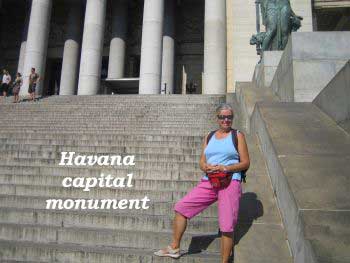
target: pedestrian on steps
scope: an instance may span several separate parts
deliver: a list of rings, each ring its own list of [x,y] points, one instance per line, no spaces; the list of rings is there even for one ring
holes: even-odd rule
[[[40,77],[38,73],[36,73],[36,69],[34,68],[31,69],[31,74],[29,76],[29,87],[28,92],[30,95],[30,100],[34,101],[35,99],[35,95],[36,87],[39,81],[40,81]]]
[[[16,78],[13,85],[13,89],[12,91],[14,96],[14,100],[13,103],[18,103],[19,101],[19,92],[21,87],[23,83],[23,81],[21,73],[18,72],[16,76]]]
[[[173,223],[173,234],[172,243],[165,248],[153,253],[158,256],[163,257],[180,258],[180,243],[187,226],[187,220],[192,218],[201,212],[216,201],[218,201],[218,218],[220,230],[222,234],[221,239],[221,262],[225,263],[228,262],[232,252],[233,244],[233,235],[238,219],[239,205],[241,194],[241,189],[242,171],[246,171],[249,168],[250,162],[248,150],[245,138],[242,132],[231,129],[234,113],[232,107],[228,104],[222,104],[216,109],[217,121],[219,128],[217,131],[209,133],[204,139],[200,161],[200,168],[205,174],[202,178],[200,183],[184,197],[176,203],[174,208],[175,216]],[[235,146],[235,138],[237,143],[237,150]]]
[[[11,75],[9,73],[5,68],[3,71],[2,83],[1,86],[1,91],[4,97],[4,99],[6,98],[9,88],[10,84],[12,79],[11,80]]]

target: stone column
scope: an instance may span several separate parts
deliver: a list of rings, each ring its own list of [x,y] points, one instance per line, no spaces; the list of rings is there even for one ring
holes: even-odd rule
[[[26,45],[27,41],[24,39],[23,39],[20,47],[20,51],[18,63],[18,67],[17,72],[23,73],[24,63],[25,57]]]
[[[226,70],[227,53],[226,46],[226,0],[205,0],[205,17],[204,50],[204,81],[203,94],[226,94],[226,79],[227,75]]]
[[[126,45],[127,23],[127,1],[123,0],[114,0],[112,3],[112,39],[110,45],[109,61],[108,70],[108,78],[112,78],[117,79],[124,77],[125,53]]]
[[[163,31],[164,9],[164,0],[144,0],[144,9],[143,22],[142,37],[140,71],[140,75],[139,94],[159,94],[160,92],[161,77],[162,57],[162,45]]]
[[[20,48],[20,52],[19,56],[18,67],[17,72],[19,72],[22,74],[23,74],[23,70],[25,57],[26,48],[28,31],[29,23],[29,17],[30,13],[28,12],[27,12],[24,24],[24,28],[22,34],[22,42]]]
[[[106,11],[106,6],[107,0],[87,0],[86,7],[84,30],[83,37],[81,57],[78,90],[78,95],[93,95],[97,94],[100,84],[102,57],[104,38],[104,34]]]
[[[233,1],[229,0],[226,0],[226,16],[227,36],[227,92],[231,92],[229,93],[235,92],[234,78],[233,65],[233,54],[234,56],[233,49],[233,30],[234,26],[233,17],[234,10],[233,5]]]
[[[63,58],[62,65],[62,69],[60,85],[60,95],[74,95],[76,88],[78,73],[80,50],[81,33],[82,25],[82,6],[78,3],[71,3],[70,9],[66,26],[67,28],[67,33],[66,40],[64,46]]]
[[[166,86],[166,92],[172,94],[174,93],[174,75],[175,67],[174,69],[175,57],[175,47],[174,34],[175,36],[174,8],[175,8],[173,0],[166,0],[164,10],[165,15],[164,16],[164,25],[163,42],[162,63],[162,67],[161,90]]]
[[[29,84],[29,77],[32,67],[36,68],[36,72],[41,76],[41,81],[38,83],[36,93],[41,96],[42,92],[42,87],[43,87],[46,62],[47,47],[48,43],[48,39],[50,27],[50,23],[52,4],[52,0],[32,0],[32,4],[31,9],[26,48],[24,61],[23,72],[23,86],[20,91],[20,95],[27,95]]]

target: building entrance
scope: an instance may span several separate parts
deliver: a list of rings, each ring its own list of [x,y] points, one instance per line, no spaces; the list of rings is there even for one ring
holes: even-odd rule
[[[62,59],[47,59],[46,73],[44,77],[45,81],[44,83],[43,96],[48,96],[57,95],[59,94],[60,82],[62,67]]]

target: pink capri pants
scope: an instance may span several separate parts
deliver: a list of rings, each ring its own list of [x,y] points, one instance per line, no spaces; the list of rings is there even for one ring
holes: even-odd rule
[[[218,190],[213,188],[208,180],[203,180],[185,196],[179,201],[175,205],[174,210],[189,219],[194,217],[216,201],[218,201],[218,213],[219,225],[221,232],[233,232],[238,220],[239,205],[241,196],[241,185],[240,181],[235,180],[231,181],[230,185],[226,188]]]

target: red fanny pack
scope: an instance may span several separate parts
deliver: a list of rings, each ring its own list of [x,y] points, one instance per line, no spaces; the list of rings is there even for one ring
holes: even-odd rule
[[[214,189],[226,188],[230,183],[232,178],[232,174],[231,173],[221,172],[215,172],[213,173],[209,173],[207,174],[210,182]]]

